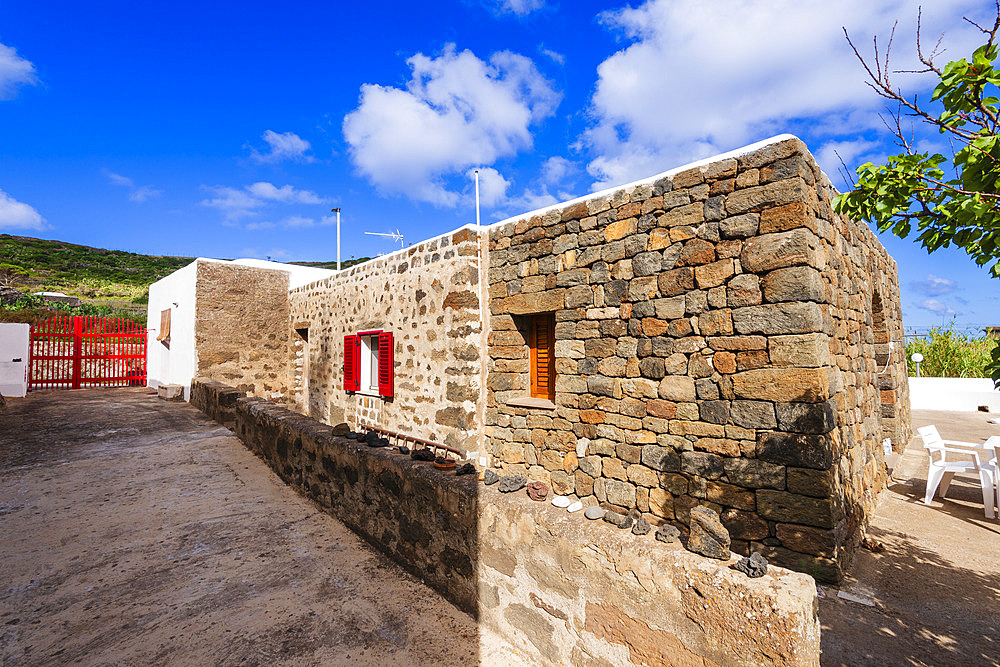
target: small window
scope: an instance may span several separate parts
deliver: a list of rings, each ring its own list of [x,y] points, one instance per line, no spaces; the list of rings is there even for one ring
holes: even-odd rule
[[[344,358],[344,387],[345,391],[392,398],[394,393],[394,384],[393,333],[384,331],[364,331],[357,334],[345,337]]]
[[[554,313],[543,313],[531,316],[529,323],[530,373],[530,397],[555,401],[555,352],[554,348],[555,330],[555,322]]]
[[[169,348],[171,323],[171,310],[169,308],[161,311],[161,316],[159,333],[156,339]]]

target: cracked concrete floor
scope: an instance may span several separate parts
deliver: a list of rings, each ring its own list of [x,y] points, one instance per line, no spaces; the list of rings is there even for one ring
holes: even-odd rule
[[[45,392],[10,402],[0,424],[0,664],[311,664],[450,665],[506,661],[507,649],[497,643],[481,656],[477,623],[285,485],[230,434],[187,404],[163,403],[145,389]]]

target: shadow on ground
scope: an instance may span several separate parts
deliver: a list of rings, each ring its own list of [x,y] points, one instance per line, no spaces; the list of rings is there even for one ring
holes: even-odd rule
[[[0,665],[45,665],[58,663],[125,664],[467,665],[479,663],[479,636],[475,622],[288,486],[227,431],[187,404],[163,403],[144,389],[49,392],[10,402],[0,422],[0,601]]]
[[[944,499],[936,498],[930,506],[923,504],[928,459],[918,439],[910,443],[894,475],[894,481],[883,495],[868,535],[886,546],[882,553],[859,550],[841,590],[874,599],[876,607],[836,599],[836,589],[829,589],[821,604],[823,665],[992,665],[1000,656],[1000,521],[985,518],[978,476],[957,475]],[[914,413],[914,425],[937,423],[945,438],[976,441],[1000,432],[1000,428],[986,424],[986,416],[973,413]]]

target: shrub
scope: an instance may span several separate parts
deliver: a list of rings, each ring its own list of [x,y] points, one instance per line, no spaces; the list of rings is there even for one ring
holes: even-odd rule
[[[932,377],[950,377],[983,378],[990,377],[987,369],[993,350],[1000,344],[1000,340],[968,336],[955,329],[953,324],[946,327],[934,327],[925,335],[909,339],[906,344],[906,353],[909,376],[916,376],[916,366],[910,357],[915,353],[920,352],[924,358],[920,366],[921,375]]]

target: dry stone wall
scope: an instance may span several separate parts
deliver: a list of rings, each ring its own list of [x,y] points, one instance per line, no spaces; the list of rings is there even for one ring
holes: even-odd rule
[[[901,343],[889,351],[889,341],[902,338],[896,266],[866,226],[834,216],[829,204],[832,189],[801,141],[789,138],[756,149],[491,228],[489,241],[488,450],[505,469],[550,483],[553,489],[620,512],[640,511],[649,521],[688,524],[690,508],[704,504],[720,512],[738,552],[761,551],[773,561],[829,579],[839,578],[884,479],[880,440],[888,436],[900,447],[910,435]],[[527,406],[528,353],[523,316],[555,312],[556,398],[552,406]]]
[[[476,231],[466,228],[360,265],[291,292],[291,328],[307,332],[308,341],[298,343],[293,350],[297,370],[308,369],[308,378],[297,377],[294,382],[299,389],[293,400],[300,411],[328,424],[363,422],[467,450],[479,451],[485,409],[483,352],[485,345],[481,304],[484,294],[480,277],[479,240]],[[370,330],[393,331],[395,396],[391,399],[348,393],[343,390],[343,336]]]
[[[513,645],[534,665],[819,665],[820,635],[815,587],[810,577],[771,566],[762,578],[750,579],[724,562],[700,557],[675,545],[657,543],[650,534],[642,538],[529,499],[526,494],[503,494],[480,483],[474,475],[457,476],[387,448],[369,448],[340,436],[336,428],[204,378],[192,382],[192,403],[220,422],[232,425],[239,438],[283,479],[368,540],[373,545]]]
[[[195,375],[234,385],[240,390],[254,396],[281,401],[290,391],[292,376],[288,358],[289,336],[289,281],[287,272],[212,261],[199,261],[197,267],[194,328],[196,357]]]

